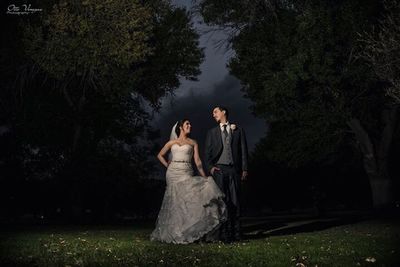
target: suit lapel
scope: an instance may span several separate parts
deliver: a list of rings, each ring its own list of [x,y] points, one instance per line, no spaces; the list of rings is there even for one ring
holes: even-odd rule
[[[218,138],[218,142],[220,145],[220,147],[223,147],[222,138],[222,134],[219,126],[218,125],[215,129],[216,135],[217,140]]]
[[[236,134],[234,133],[237,131],[232,130],[232,127],[230,130],[231,136],[230,141],[231,147],[233,143],[233,139],[234,139]]]

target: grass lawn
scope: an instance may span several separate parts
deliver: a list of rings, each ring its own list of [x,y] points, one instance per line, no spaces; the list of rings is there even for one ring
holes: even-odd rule
[[[294,266],[304,267],[309,266],[400,266],[400,225],[393,221],[367,221],[354,224],[335,227],[320,231],[265,237],[244,242],[229,244],[216,243],[208,244],[172,245],[149,241],[149,235],[152,229],[151,225],[132,225],[132,227],[86,226],[68,227],[64,226],[50,227],[30,227],[23,230],[3,231],[0,235],[0,254],[1,266],[153,266]]]

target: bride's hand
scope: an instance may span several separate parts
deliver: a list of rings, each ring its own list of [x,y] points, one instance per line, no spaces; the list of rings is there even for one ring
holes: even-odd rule
[[[210,171],[210,172],[213,176],[215,171],[219,171],[221,169],[217,167],[212,167]]]

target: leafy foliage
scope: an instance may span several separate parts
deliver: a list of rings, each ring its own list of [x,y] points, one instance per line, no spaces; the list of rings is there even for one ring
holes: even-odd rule
[[[69,1],[63,1],[54,5],[50,13],[43,15],[42,25],[38,27],[32,26],[27,28],[25,44],[27,53],[47,72],[59,79],[67,78],[70,73],[80,76],[89,74],[91,79],[103,76],[120,66],[127,67],[131,64],[142,61],[151,53],[151,48],[147,42],[150,37],[152,28],[150,10],[138,1],[108,1],[86,0],[81,2]]]
[[[53,205],[83,211],[85,207],[92,207],[110,217],[122,208],[122,198],[132,200],[132,195],[145,197],[146,187],[140,180],[153,174],[154,139],[158,132],[149,125],[151,110],[160,106],[160,98],[179,87],[181,78],[194,79],[199,72],[199,66],[203,57],[202,49],[198,47],[198,36],[191,24],[189,14],[184,10],[173,6],[167,0],[139,1],[90,0],[84,1],[50,1],[46,3],[51,7],[38,15],[18,19],[12,18],[9,27],[4,27],[1,60],[7,68],[1,68],[2,86],[0,108],[5,112],[1,114],[0,129],[6,132],[0,135],[0,142],[7,145],[0,155],[0,165],[4,178],[0,181],[2,190],[2,203],[21,213],[22,200],[31,196],[28,188],[42,185],[41,199],[47,199],[50,204],[46,205],[31,201],[37,210],[54,209]],[[133,204],[128,207],[129,212],[137,208]]]
[[[172,7],[168,2],[163,0],[151,1],[144,4],[140,1],[108,1],[88,0],[83,2],[63,1],[54,5],[52,11],[48,14],[44,14],[40,25],[32,25],[25,30],[25,41],[26,51],[38,65],[50,75],[66,83],[71,79],[77,79],[92,87],[106,92],[109,98],[115,91],[126,90],[133,90],[139,93],[153,104],[157,106],[159,98],[179,86],[179,77],[194,79],[199,72],[198,68],[203,56],[202,50],[198,48],[198,36],[193,29],[188,14],[182,9]],[[78,85],[76,89],[83,87]]]
[[[311,163],[316,163],[330,160],[337,155],[337,151],[348,139],[348,128],[346,123],[351,117],[360,115],[364,118],[376,118],[376,110],[368,108],[370,102],[380,102],[382,96],[372,91],[376,85],[371,72],[361,60],[355,60],[354,53],[359,31],[368,29],[373,22],[380,7],[376,1],[342,1],[338,2],[320,1],[259,1],[252,6],[256,9],[251,15],[232,4],[228,8],[230,14],[239,13],[244,16],[223,17],[234,24],[240,26],[240,30],[232,40],[232,47],[236,53],[229,65],[232,73],[242,81],[244,91],[254,103],[254,113],[270,122],[271,129],[267,141],[268,145],[267,154],[272,161],[285,162],[292,167],[299,167]],[[210,23],[221,24],[219,18],[213,19],[211,10],[217,12],[215,1],[201,1],[203,14]],[[264,5],[264,12],[259,11]]]
[[[365,32],[360,36],[361,48],[359,53],[361,57],[365,59],[374,70],[377,76],[388,83],[386,90],[388,95],[392,97],[396,104],[400,104],[400,66],[399,62],[400,54],[400,4],[396,1],[384,1],[385,13],[376,30],[371,33]]]

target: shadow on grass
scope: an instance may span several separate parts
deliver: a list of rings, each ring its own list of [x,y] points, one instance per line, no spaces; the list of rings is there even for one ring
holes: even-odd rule
[[[353,224],[369,219],[368,217],[362,216],[346,216],[348,217],[336,218],[318,218],[306,220],[291,221],[291,220],[274,221],[268,222],[268,220],[263,220],[258,223],[254,223],[249,226],[245,226],[242,228],[243,234],[244,239],[258,239],[267,237],[272,236],[287,235],[310,232],[319,231],[339,226]]]

